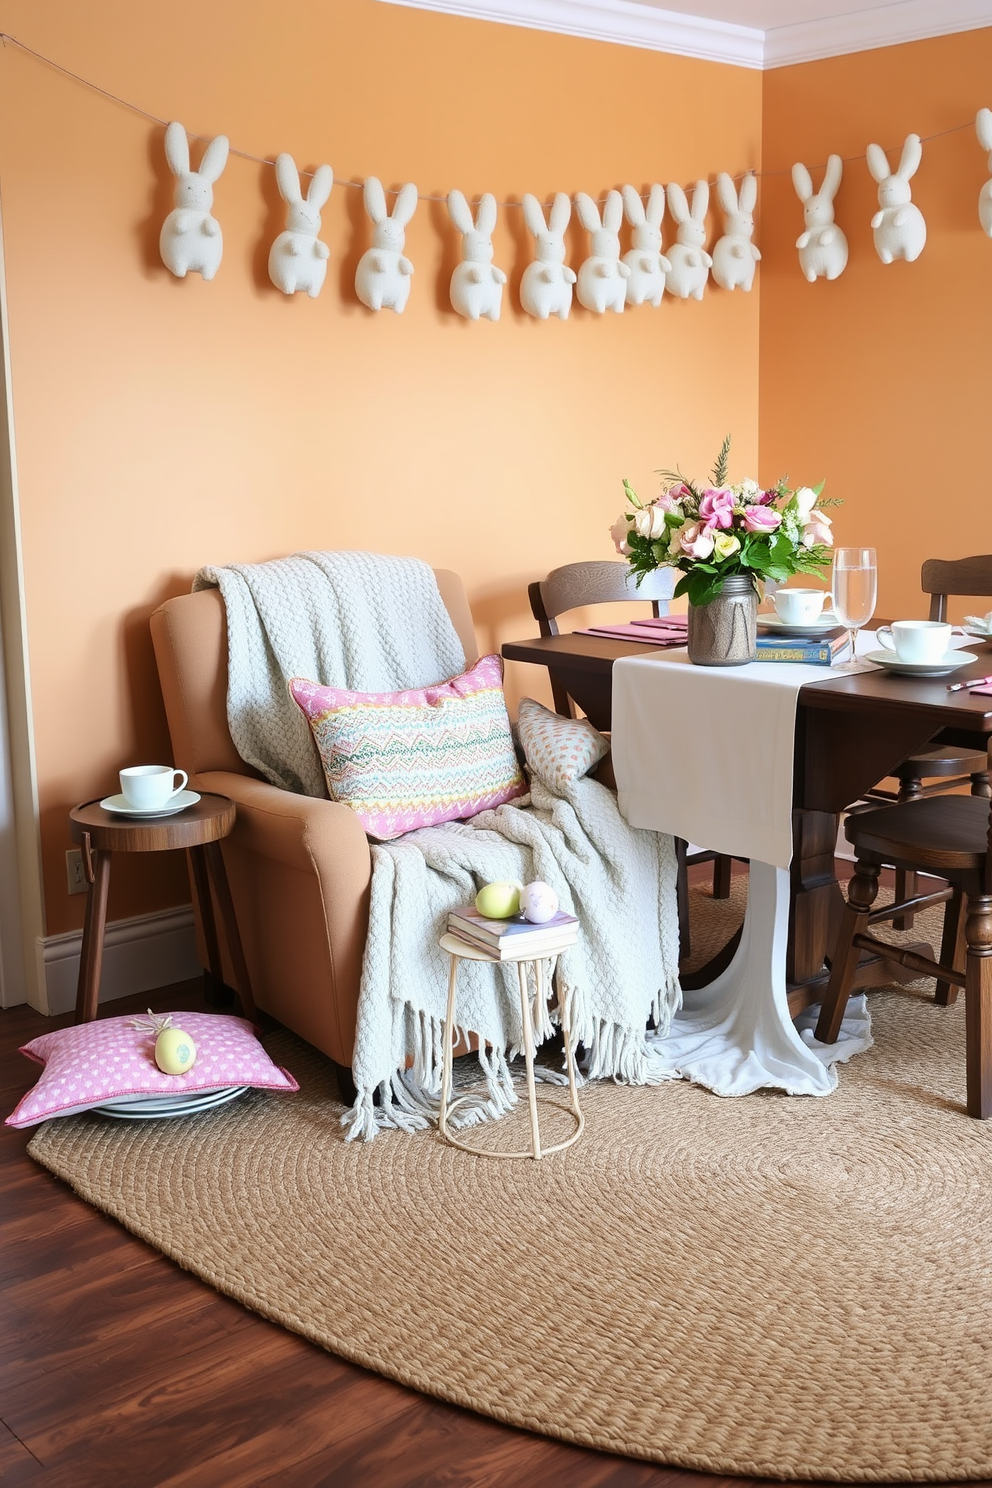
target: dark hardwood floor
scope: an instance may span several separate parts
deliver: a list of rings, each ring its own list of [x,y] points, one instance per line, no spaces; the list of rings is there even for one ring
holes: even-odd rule
[[[526,1488],[712,1488],[740,1481],[683,1472],[574,1447],[527,1433],[426,1397],[365,1371],[254,1315],[184,1271],[93,1209],[25,1155],[30,1133],[2,1127],[0,1161],[0,1483],[38,1488],[257,1488],[274,1483],[290,1488]],[[0,1012],[0,1101],[6,1115],[34,1079],[33,1064],[16,1052],[20,1044],[68,1019],[48,1020],[24,1007]],[[204,1007],[199,981],[108,1004],[106,1013]]]

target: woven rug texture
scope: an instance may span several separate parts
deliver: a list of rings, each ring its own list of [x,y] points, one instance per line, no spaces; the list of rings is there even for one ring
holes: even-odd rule
[[[200,1118],[121,1123],[94,1115],[50,1121],[34,1135],[30,1154],[90,1202],[221,1291],[334,1352],[417,1389],[516,1425],[595,1448],[708,1472],[778,1478],[894,1481],[992,1479],[992,1126],[964,1115],[964,1004],[938,1009],[926,982],[870,995],[876,1047],[841,1068],[839,1090],[823,1100],[767,1093],[727,1100],[682,1082],[649,1089],[595,1084],[581,1090],[587,1130],[574,1148],[541,1161],[488,1161],[445,1146],[434,1133],[382,1132],[372,1144],[344,1143],[334,1076],[322,1056],[284,1031],[265,1041],[302,1084],[296,1097],[254,1093]],[[718,905],[695,893],[697,954],[705,956],[741,911],[740,884],[732,904]],[[483,1135],[495,1144],[527,1143],[526,1102]],[[566,1113],[542,1111],[547,1141],[572,1130]],[[933,910],[908,937],[939,943]]]

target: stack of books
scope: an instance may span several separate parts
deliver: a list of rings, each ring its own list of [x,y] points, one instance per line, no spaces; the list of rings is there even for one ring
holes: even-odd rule
[[[472,946],[486,951],[497,959],[540,958],[554,956],[578,940],[578,919],[560,909],[551,920],[540,924],[530,922],[519,916],[508,919],[493,919],[482,916],[473,904],[450,910],[447,931]]]
[[[850,633],[840,626],[816,635],[804,636],[800,634],[786,636],[779,632],[772,634],[759,634],[756,641],[755,661],[770,662],[797,662],[825,666],[833,666],[851,659]]]
[[[684,614],[640,619],[620,624],[595,626],[581,630],[576,633],[631,640],[643,645],[655,645],[667,647],[685,647],[687,638],[687,618]]]

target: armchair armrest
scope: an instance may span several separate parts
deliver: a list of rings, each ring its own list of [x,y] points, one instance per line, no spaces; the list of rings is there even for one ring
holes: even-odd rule
[[[201,788],[228,796],[238,806],[238,816],[234,834],[240,849],[256,852],[296,870],[315,870],[322,881],[333,873],[335,894],[340,894],[343,881],[353,888],[356,899],[366,890],[372,874],[368,840],[355,813],[343,803],[296,794],[252,777],[228,771],[206,771],[196,777]]]

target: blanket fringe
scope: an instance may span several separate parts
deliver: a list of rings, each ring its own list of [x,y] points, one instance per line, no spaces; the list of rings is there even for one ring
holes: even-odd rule
[[[390,1128],[413,1132],[438,1123],[445,1036],[443,1022],[409,1006],[408,1030],[412,1038],[411,1063],[375,1088],[360,1088],[354,1105],[340,1117],[348,1140],[372,1140],[379,1129]],[[605,1079],[632,1085],[662,1084],[679,1076],[663,1067],[644,1031],[590,1015],[587,998],[579,987],[559,982],[556,1007],[543,1005],[537,1016],[537,1043],[544,1042],[561,1022],[562,1007],[567,1006],[573,1041],[586,1049],[580,1081]],[[500,1118],[519,1103],[511,1063],[521,1052],[516,1046],[503,1050],[480,1039],[476,1054],[485,1089],[465,1092],[450,1120],[453,1127],[464,1128]],[[653,998],[651,1014],[655,1029],[652,1039],[666,1034],[683,997],[676,977]],[[535,1080],[558,1085],[567,1084],[564,1051],[561,1070],[542,1065],[535,1067]],[[458,1028],[456,1041],[468,1042],[469,1030]]]

